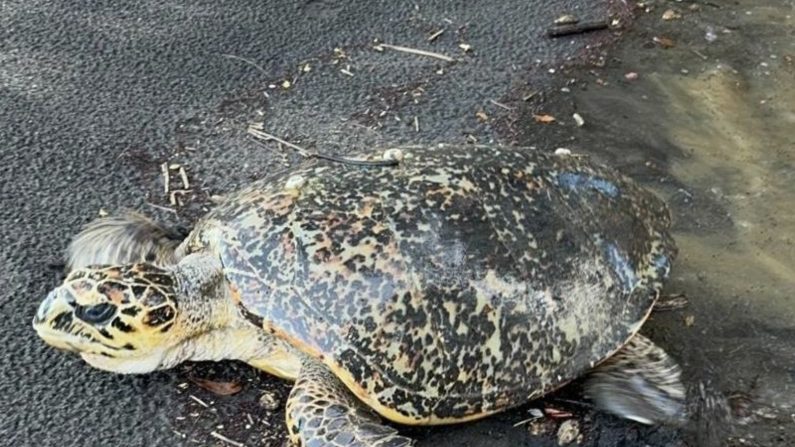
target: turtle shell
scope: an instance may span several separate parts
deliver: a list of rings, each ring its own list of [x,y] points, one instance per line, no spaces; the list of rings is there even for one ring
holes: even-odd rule
[[[368,168],[313,159],[297,169],[254,183],[218,206],[198,225],[193,245],[218,250],[227,276],[247,312],[265,328],[326,363],[355,394],[387,418],[403,423],[425,424],[456,422],[480,417],[540,396],[574,379],[619,349],[639,328],[648,315],[676,252],[667,230],[671,219],[662,201],[619,174],[582,157],[549,155],[534,150],[468,146],[441,148],[407,148],[399,166]]]

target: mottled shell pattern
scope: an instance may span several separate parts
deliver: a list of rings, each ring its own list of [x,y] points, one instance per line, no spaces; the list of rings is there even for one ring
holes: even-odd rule
[[[241,304],[256,322],[304,352],[321,359],[359,397],[388,419],[413,424],[451,423],[476,418],[513,406],[562,386],[614,353],[641,327],[657,297],[677,249],[667,231],[671,220],[664,203],[626,178],[583,157],[547,154],[527,149],[467,146],[459,147],[402,149],[400,164],[392,167],[362,167],[312,159],[300,168],[255,183],[231,197],[200,222],[187,247],[217,250]]]

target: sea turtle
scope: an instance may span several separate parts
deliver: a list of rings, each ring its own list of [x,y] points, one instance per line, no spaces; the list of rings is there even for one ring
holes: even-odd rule
[[[622,175],[579,156],[546,154],[536,150],[473,146],[387,150],[397,166],[365,167],[314,159],[292,171],[258,181],[232,195],[205,216],[178,247],[157,225],[139,218],[103,219],[87,227],[70,247],[71,273],[41,304],[32,323],[40,336],[52,346],[76,352],[93,367],[120,373],[141,373],[168,368],[187,360],[238,359],[295,383],[285,408],[290,441],[300,446],[407,446],[413,444],[377,416],[402,424],[431,425],[473,420],[527,402],[590,372],[591,394],[603,409],[647,424],[682,420],[684,396],[678,365],[638,331],[654,305],[677,249],[668,232],[670,218],[663,202]]]

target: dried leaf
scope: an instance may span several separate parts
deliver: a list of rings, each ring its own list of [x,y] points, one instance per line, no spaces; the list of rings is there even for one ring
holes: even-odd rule
[[[660,36],[655,36],[654,38],[653,36],[653,41],[659,45],[664,48],[671,48],[675,46],[675,44],[673,40],[669,38]]]
[[[480,122],[487,122],[488,120],[488,116],[483,110],[476,112],[475,114],[477,118]]]
[[[218,395],[228,396],[229,395],[234,395],[242,390],[242,385],[234,382],[223,382],[197,378],[191,378],[190,380],[197,385],[202,388]]]
[[[546,114],[534,114],[533,116],[536,122],[544,124],[549,124],[555,122],[556,120],[554,116]]]
[[[551,407],[546,407],[544,410],[545,414],[551,418],[556,419],[562,419],[569,418],[573,417],[573,414],[569,412]]]

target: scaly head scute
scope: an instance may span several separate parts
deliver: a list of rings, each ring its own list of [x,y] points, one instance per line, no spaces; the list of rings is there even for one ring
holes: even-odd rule
[[[188,335],[185,318],[180,318],[180,301],[175,274],[170,271],[150,264],[141,264],[122,266],[103,266],[79,269],[70,273],[62,285],[53,290],[41,304],[32,324],[39,334],[48,344],[58,348],[80,353],[87,362],[100,368],[120,372],[145,372],[158,368],[166,351],[181,342]]]

